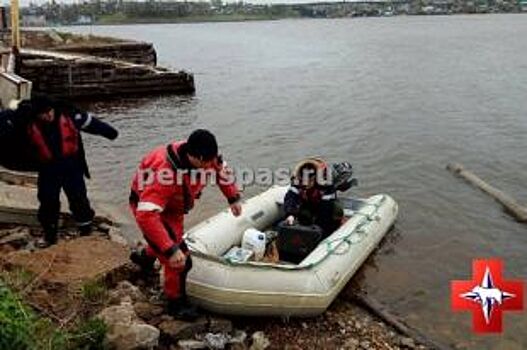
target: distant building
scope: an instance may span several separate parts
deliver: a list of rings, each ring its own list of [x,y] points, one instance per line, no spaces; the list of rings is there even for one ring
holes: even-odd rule
[[[425,6],[421,7],[421,9],[422,13],[427,14],[433,14],[435,10],[435,7],[433,6]]]
[[[46,17],[43,15],[28,14],[22,16],[22,26],[25,27],[42,27],[47,25]]]
[[[519,3],[520,10],[523,12],[527,12],[527,0],[520,0]]]
[[[80,15],[75,22],[75,24],[80,25],[89,25],[93,23],[93,20],[91,16],[81,15]]]

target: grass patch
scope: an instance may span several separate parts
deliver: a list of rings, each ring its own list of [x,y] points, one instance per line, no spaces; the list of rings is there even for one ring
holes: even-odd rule
[[[94,282],[89,282],[83,285],[81,289],[82,296],[83,300],[87,302],[92,303],[102,304],[105,300],[107,296],[108,292],[106,287],[103,282],[99,281],[92,281]]]
[[[33,337],[34,316],[31,310],[24,306],[19,298],[2,282],[0,282],[0,349],[31,349],[35,344]]]
[[[101,320],[93,318],[81,323],[71,332],[67,338],[67,345],[68,349],[95,350],[106,350],[107,347],[104,341],[107,330],[106,324]]]
[[[106,350],[104,341],[107,329],[103,321],[96,319],[91,319],[77,323],[69,329],[62,329],[48,319],[40,316],[24,304],[22,300],[13,290],[9,288],[4,280],[0,279],[0,349],[35,350],[53,350],[57,349],[66,350],[82,349],[87,350]],[[89,297],[100,298],[101,288],[93,286],[87,288]]]
[[[27,286],[36,276],[32,273],[19,267],[16,267],[8,271],[4,270],[0,271],[0,281],[4,281],[4,284],[14,290],[20,290]]]

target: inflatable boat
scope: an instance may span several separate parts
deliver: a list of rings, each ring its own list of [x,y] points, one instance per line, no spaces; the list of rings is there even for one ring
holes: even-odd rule
[[[187,278],[187,292],[192,301],[207,310],[218,313],[235,315],[314,316],[324,312],[393,225],[398,212],[398,205],[390,196],[382,194],[365,199],[340,198],[345,208],[344,213],[347,220],[339,229],[323,240],[301,261],[297,264],[279,261],[275,263],[255,261],[235,262],[223,256],[233,247],[240,246],[243,234],[248,228],[263,231],[274,225],[283,218],[282,206],[287,187],[276,186],[243,202],[243,215],[235,217],[227,210],[221,212],[187,231],[185,238],[193,257],[193,267]]]

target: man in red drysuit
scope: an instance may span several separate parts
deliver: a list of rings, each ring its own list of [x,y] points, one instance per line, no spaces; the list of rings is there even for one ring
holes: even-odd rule
[[[216,178],[216,182],[229,203],[233,215],[237,216],[241,215],[240,195],[232,173],[226,166],[218,152],[218,146],[214,135],[207,130],[199,129],[192,132],[187,141],[182,141],[158,147],[144,157],[132,181],[130,199],[130,206],[137,223],[148,243],[145,249],[132,253],[131,259],[145,270],[151,270],[156,259],[163,265],[165,281],[164,290],[168,303],[168,312],[173,316],[184,319],[195,319],[198,315],[196,309],[187,302],[185,287],[186,276],[192,265],[189,250],[183,239],[183,229],[184,215],[190,211],[207,182],[211,180],[211,176]]]

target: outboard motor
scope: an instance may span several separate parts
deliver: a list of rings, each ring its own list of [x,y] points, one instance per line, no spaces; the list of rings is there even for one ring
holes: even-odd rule
[[[353,176],[352,165],[348,162],[338,163],[332,164],[332,181],[335,189],[341,192],[344,192],[348,190],[352,187],[358,185],[358,179],[351,177]]]

